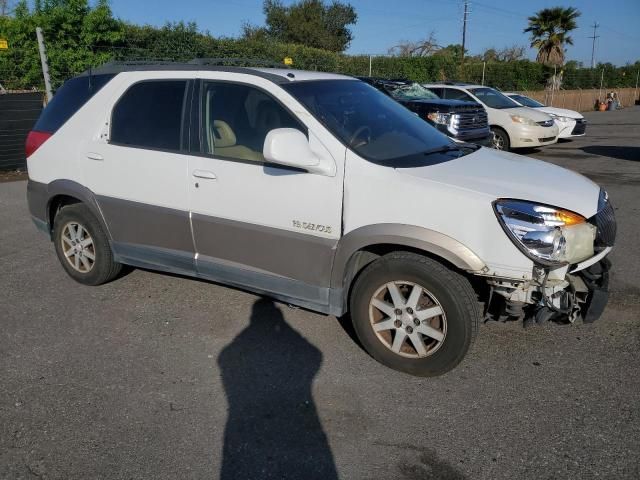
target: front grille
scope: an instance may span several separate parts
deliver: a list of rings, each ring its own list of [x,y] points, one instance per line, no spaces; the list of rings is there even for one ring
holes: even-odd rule
[[[606,206],[590,219],[590,223],[596,226],[597,230],[595,241],[595,247],[605,248],[606,247],[613,246],[615,242],[617,227],[615,216],[614,209],[611,203],[607,202]]]
[[[587,123],[585,119],[576,119],[576,124],[573,129],[571,133],[573,135],[581,135],[585,133],[586,129]]]
[[[452,115],[451,126],[456,130],[460,132],[471,130],[475,130],[488,127],[488,120],[487,113],[483,110],[475,110],[456,113]]]
[[[550,127],[554,125],[554,122],[551,118],[550,120],[537,122],[537,124],[543,127]]]
[[[539,142],[549,142],[554,140],[556,138],[554,137],[544,137],[542,138],[538,138]]]

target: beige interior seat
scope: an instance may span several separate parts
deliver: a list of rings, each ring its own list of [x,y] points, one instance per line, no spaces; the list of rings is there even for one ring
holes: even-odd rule
[[[207,95],[205,118],[207,123],[206,128],[206,132],[207,152],[220,156],[252,161],[264,161],[262,153],[251,149],[246,146],[237,144],[237,137],[230,125],[226,122],[212,117],[213,112],[214,92],[208,90]]]

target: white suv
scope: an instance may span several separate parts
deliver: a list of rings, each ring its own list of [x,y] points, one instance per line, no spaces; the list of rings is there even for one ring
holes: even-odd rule
[[[454,83],[423,84],[442,99],[452,99],[479,102],[484,106],[487,111],[490,127],[494,135],[494,148],[508,151],[513,149],[537,147],[552,144],[557,142],[559,130],[552,117],[543,112],[522,106],[495,89],[486,86]]]
[[[189,275],[236,286],[337,317],[349,312],[360,341],[369,353],[387,366],[416,375],[439,375],[457,365],[466,353],[483,316],[478,299],[487,301],[486,315],[494,318],[568,322],[597,319],[607,301],[607,257],[615,240],[615,220],[605,192],[589,180],[573,172],[530,158],[454,142],[375,88],[350,77],[306,71],[210,66],[206,64],[121,65],[111,64],[69,80],[55,95],[27,139],[29,209],[37,226],[51,237],[62,266],[75,281],[94,286],[115,278],[124,264]]]

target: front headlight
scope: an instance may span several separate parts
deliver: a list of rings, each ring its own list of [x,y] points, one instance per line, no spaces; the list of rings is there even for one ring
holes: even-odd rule
[[[446,113],[442,113],[436,112],[438,113],[431,113],[427,114],[427,118],[433,122],[437,124],[444,125],[448,125],[451,117],[451,114]]]
[[[558,121],[563,123],[567,123],[573,120],[575,120],[569,117],[561,116],[553,114],[549,114],[551,117]]]
[[[530,118],[518,115],[510,115],[510,117],[513,122],[527,125],[532,126],[537,126],[538,124]]]
[[[586,222],[585,218],[578,214],[567,210],[520,200],[505,199],[494,202],[494,209],[498,219],[505,232],[519,249],[536,263],[548,266],[558,266],[571,263],[575,263],[590,257],[594,254],[594,242],[596,230],[594,226]]]

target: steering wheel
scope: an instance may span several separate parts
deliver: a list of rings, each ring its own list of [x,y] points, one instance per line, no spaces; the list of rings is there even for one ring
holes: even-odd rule
[[[351,137],[349,143],[350,147],[356,148],[370,143],[371,139],[372,132],[370,126],[365,125],[358,128]],[[357,144],[356,142],[364,132],[367,132],[366,137],[362,138]]]

